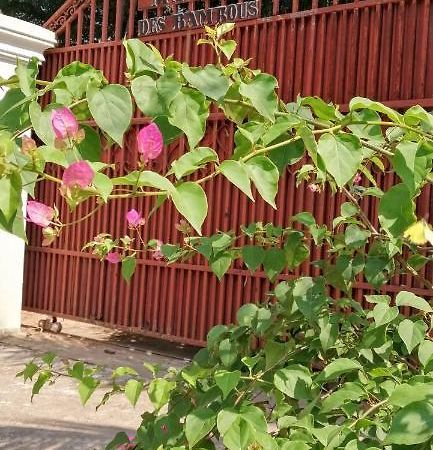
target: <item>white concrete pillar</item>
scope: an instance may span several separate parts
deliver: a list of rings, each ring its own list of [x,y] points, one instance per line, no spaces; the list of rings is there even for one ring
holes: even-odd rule
[[[0,230],[0,332],[9,331],[15,331],[20,329],[22,300],[24,253],[24,242],[19,238]],[[42,61],[44,60],[43,54],[45,50],[54,46],[56,41],[54,33],[36,25],[4,15],[0,14],[0,77],[7,78],[14,74],[17,59],[26,60],[35,57]],[[0,89],[0,98],[5,92]]]

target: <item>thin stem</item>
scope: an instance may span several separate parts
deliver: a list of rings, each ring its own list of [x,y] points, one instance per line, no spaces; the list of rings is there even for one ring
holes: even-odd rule
[[[374,413],[375,411],[379,409],[387,403],[389,399],[386,399],[382,401],[373,405],[363,414],[348,426],[351,430],[358,422]]]
[[[64,227],[75,225],[82,222],[86,220],[95,214],[104,204],[103,203],[99,203],[96,208],[94,208],[91,212],[84,216],[74,221],[67,223],[62,224],[61,226]]]

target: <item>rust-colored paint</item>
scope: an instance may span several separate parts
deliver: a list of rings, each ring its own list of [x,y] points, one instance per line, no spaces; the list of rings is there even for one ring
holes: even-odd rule
[[[313,0],[312,9],[298,10],[302,2],[293,0],[290,13],[239,23],[234,35],[239,44],[238,56],[253,57],[252,65],[278,76],[281,97],[288,102],[298,95],[317,95],[340,103],[343,110],[353,95],[367,96],[386,102],[394,108],[403,108],[418,103],[426,107],[433,107],[433,80],[425,69],[433,64],[433,9],[430,0],[364,0],[322,7],[333,2]],[[263,272],[251,275],[238,261],[220,283],[199,256],[190,262],[171,265],[149,259],[139,261],[136,273],[129,286],[121,280],[119,267],[100,262],[91,255],[80,252],[81,245],[99,232],[109,232],[118,237],[126,233],[125,214],[132,206],[146,214],[153,208],[149,197],[111,204],[95,214],[89,221],[67,229],[51,248],[41,248],[41,230],[29,224],[29,245],[26,252],[24,302],[25,309],[105,324],[191,344],[203,344],[210,326],[234,321],[236,310],[246,301],[263,301],[270,286]],[[124,50],[120,39],[123,35],[134,36],[137,0],[119,1],[115,10],[116,17],[109,17],[107,8],[103,11],[102,22],[114,24],[114,29],[99,29],[95,17],[101,0],[76,0],[65,4],[46,25],[58,32],[66,46],[48,51],[42,75],[51,80],[62,66],[74,60],[80,60],[101,69],[111,82],[124,82]],[[281,179],[276,212],[258,197],[255,205],[221,177],[206,185],[210,208],[203,232],[208,235],[218,230],[238,229],[240,225],[259,220],[287,225],[289,217],[303,210],[314,211],[319,222],[330,224],[344,198],[323,193],[314,195],[302,185],[296,190],[292,167]],[[200,29],[149,37],[145,40],[156,46],[165,56],[172,55],[195,66],[215,61],[212,53],[204,46],[195,46]],[[220,113],[211,113],[204,143],[217,151],[222,159],[229,156],[233,145],[233,125],[225,120]],[[167,204],[153,217],[143,233],[143,239],[157,238],[172,242],[181,238],[174,225],[181,219],[172,204]],[[105,160],[117,162],[118,172],[134,169],[135,132],[146,120],[137,114],[133,129],[125,139],[125,149],[106,150]],[[38,190],[38,198],[49,204],[56,203],[65,222],[71,217],[55,186],[43,183]],[[413,276],[395,276],[384,292],[395,293],[404,286],[419,295],[430,296],[431,292],[421,288]],[[171,161],[186,151],[186,141],[182,139],[170,148],[151,168],[164,172]],[[433,207],[430,187],[419,198],[419,216],[427,216]],[[361,279],[353,292],[358,302],[372,289]],[[318,275],[318,271],[305,262],[294,274],[281,276]],[[364,205],[371,217],[377,217],[377,201],[367,198]],[[387,187],[395,182],[394,175],[376,173],[378,181]],[[272,13],[281,12],[285,2],[275,1]],[[425,277],[432,279],[432,269],[429,265],[421,271]],[[312,259],[323,257],[323,249],[313,249]],[[91,17],[86,29],[76,28],[83,25],[87,10]],[[89,210],[89,205],[79,205],[78,214],[83,215]],[[333,288],[331,294],[339,298],[343,294]]]

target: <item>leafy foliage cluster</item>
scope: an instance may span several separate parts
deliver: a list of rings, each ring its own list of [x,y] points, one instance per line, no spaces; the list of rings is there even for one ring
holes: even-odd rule
[[[199,44],[213,46],[219,63],[197,68],[161,56],[155,48],[133,39],[125,42],[129,86],[109,84],[101,72],[77,61],[63,68],[53,81],[38,81],[36,63],[19,64],[15,77],[1,82],[11,88],[0,104],[0,227],[24,237],[21,198],[22,188],[32,195],[39,180],[56,183],[70,208],[96,197],[99,209],[114,200],[148,196],[155,199],[155,210],[170,200],[185,219],[182,244],[142,242],[140,227],[132,227],[130,235],[119,237],[102,234],[85,246],[103,259],[114,250],[119,251],[123,276],[129,281],[142,252],[160,250],[169,263],[202,254],[220,278],[238,258],[253,272],[262,266],[272,283],[286,270],[292,271],[308,259],[311,246],[323,246],[324,259],[315,262],[321,277],[292,277],[276,285],[261,305],[247,304],[237,312],[237,326],[218,325],[209,332],[206,348],[200,351],[188,367],[161,375],[151,366],[152,380],[144,380],[132,368],[118,368],[113,374],[113,385],[100,402],[104,405],[112,395],[124,393],[134,406],[144,390],[156,409],[145,413],[133,444],[137,449],[160,450],[214,449],[223,446],[230,450],[281,450],[433,448],[432,308],[427,301],[403,289],[394,299],[382,294],[366,296],[372,310],[363,310],[352,298],[352,287],[361,274],[377,290],[397,274],[411,274],[428,290],[433,286],[418,271],[431,260],[432,229],[425,220],[417,220],[416,201],[431,178],[433,155],[433,116],[417,105],[402,114],[382,104],[361,97],[351,100],[348,114],[316,97],[301,98],[287,105],[277,97],[277,80],[272,76],[249,68],[249,62],[232,56],[237,44],[226,36],[233,26],[229,23],[208,31]],[[333,193],[342,192],[346,200],[330,228],[317,222],[311,214],[303,212],[291,218],[289,227],[258,223],[243,226],[238,234],[230,230],[203,237],[200,230],[210,208],[202,185],[221,175],[252,200],[259,195],[274,208],[280,175],[297,162],[296,181],[307,181],[315,191],[329,188]],[[150,171],[144,164],[120,177],[110,177],[107,165],[101,162],[101,140],[121,145],[132,120],[133,103],[161,129],[166,144],[185,135],[191,150],[173,162],[165,175]],[[97,370],[79,362],[59,370],[54,355],[30,362],[21,375],[34,381],[33,394],[62,374],[77,379],[82,402],[86,402],[99,385]],[[219,108],[236,127],[233,154],[222,162],[214,149],[200,146],[211,108]],[[63,105],[71,108],[85,132],[83,138],[58,149],[51,124],[51,111]],[[90,186],[68,190],[48,169],[50,163],[62,169],[85,159],[96,174]],[[394,170],[400,182],[387,188],[377,185],[373,170]],[[31,128],[43,144],[25,152],[21,139],[22,133]],[[366,215],[362,200],[374,196],[379,204],[377,218]],[[347,297],[336,300],[329,297],[329,285],[343,290]],[[52,92],[53,102],[42,111],[37,99]],[[52,227],[55,237],[67,226],[57,215]],[[127,443],[127,436],[119,434],[107,448],[112,449]],[[412,317],[401,314],[412,307]]]

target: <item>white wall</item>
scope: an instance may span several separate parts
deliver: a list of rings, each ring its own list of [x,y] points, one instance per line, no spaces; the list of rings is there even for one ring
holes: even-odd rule
[[[19,330],[21,323],[21,314],[24,256],[24,243],[21,239],[0,230],[0,332]],[[55,46],[55,37],[53,33],[38,26],[7,16],[0,14],[0,77],[7,78],[14,73],[16,60],[21,59],[27,60],[32,57],[36,57],[43,62],[43,53],[46,49]],[[4,91],[0,90],[0,97],[4,95]]]

